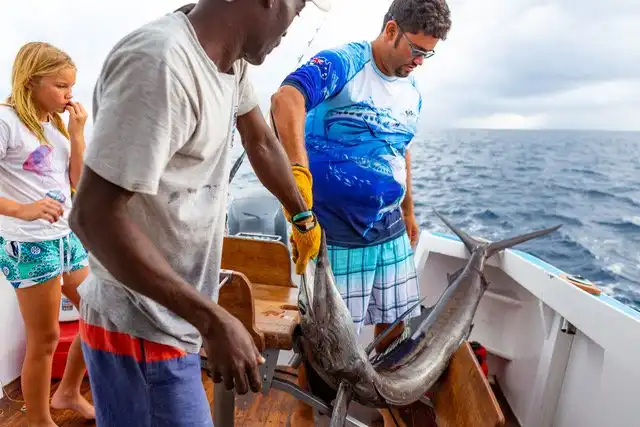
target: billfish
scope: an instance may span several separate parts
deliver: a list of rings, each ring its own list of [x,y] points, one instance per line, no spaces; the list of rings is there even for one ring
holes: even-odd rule
[[[446,368],[451,357],[468,337],[474,316],[479,303],[488,286],[483,271],[486,261],[498,252],[529,240],[543,236],[559,229],[561,225],[492,243],[481,242],[466,234],[436,212],[439,218],[461,239],[470,255],[465,267],[449,277],[449,285],[436,304],[406,325],[410,330],[388,351],[371,361],[369,355],[377,342],[385,337],[380,336],[365,349],[358,343],[356,330],[349,311],[336,287],[328,256],[325,236],[323,231],[312,289],[304,280],[300,290],[298,305],[301,318],[299,330],[295,337],[296,347],[301,353],[303,358],[327,385],[337,392],[330,427],[343,427],[350,402],[354,400],[365,406],[379,408],[407,406],[419,400],[438,380]],[[390,331],[416,306],[413,306],[386,331]]]
[[[395,139],[411,139],[415,133],[415,126],[410,126],[409,123],[403,123],[394,117],[390,109],[380,109],[367,102],[360,102],[356,104],[342,107],[333,108],[326,113],[323,120],[324,124],[324,130],[326,135],[331,135],[337,132],[342,134],[359,135],[366,138],[373,137],[377,140],[380,136],[393,135]]]

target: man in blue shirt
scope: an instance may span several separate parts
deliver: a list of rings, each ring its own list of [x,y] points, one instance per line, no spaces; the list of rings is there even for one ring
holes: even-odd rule
[[[338,288],[348,307],[358,330],[365,324],[375,324],[377,335],[419,299],[419,289],[413,255],[419,232],[411,196],[410,145],[416,132],[423,99],[411,72],[433,54],[437,42],[446,38],[451,25],[449,8],[444,0],[394,0],[385,16],[381,33],[373,42],[362,41],[319,52],[305,64],[287,76],[280,88],[272,98],[272,121],[291,162],[297,183],[326,233],[331,265]]]

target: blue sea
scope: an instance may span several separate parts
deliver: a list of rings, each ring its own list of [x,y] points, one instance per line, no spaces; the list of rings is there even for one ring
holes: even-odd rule
[[[543,238],[522,244],[517,248],[531,253],[571,274],[578,274],[597,283],[607,294],[640,311],[640,132],[517,130],[448,130],[423,132],[412,146],[413,195],[418,219],[423,230],[450,232],[432,212],[434,208],[468,232],[492,240],[563,223],[559,231]],[[242,192],[260,185],[246,160],[232,185],[232,192]],[[235,146],[234,153],[239,156],[240,148]]]

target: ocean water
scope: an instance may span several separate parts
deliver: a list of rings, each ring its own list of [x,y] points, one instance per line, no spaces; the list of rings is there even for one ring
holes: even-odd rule
[[[564,226],[551,235],[522,244],[517,249],[529,252],[571,274],[578,274],[597,283],[607,294],[640,311],[640,133],[629,132],[512,130],[449,130],[422,133],[412,146],[413,196],[418,219],[423,230],[450,232],[432,212],[435,208],[467,232],[492,240],[559,224]],[[246,160],[233,183],[231,191],[240,193],[260,185]],[[234,154],[239,155],[240,147],[234,147]]]

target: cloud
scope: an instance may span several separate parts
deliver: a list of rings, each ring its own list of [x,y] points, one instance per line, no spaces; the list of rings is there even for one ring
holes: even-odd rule
[[[448,39],[437,44],[435,56],[415,73],[425,97],[423,120],[424,128],[470,127],[499,128],[593,128],[639,130],[640,94],[640,3],[635,0],[585,0],[581,2],[570,0],[449,0],[454,25]],[[90,106],[93,87],[104,59],[113,45],[128,32],[143,24],[183,5],[187,1],[149,0],[101,2],[26,0],[8,0],[16,6],[6,6],[0,20],[3,31],[3,48],[0,52],[0,97],[8,93],[11,64],[20,45],[31,40],[46,40],[68,51],[79,66],[76,98]],[[390,0],[334,0],[334,9],[328,16],[309,5],[295,22],[279,48],[259,67],[252,67],[251,75],[263,108],[268,108],[269,97],[288,73],[295,68],[301,55],[303,60],[319,50],[354,40],[372,40],[378,33]]]
[[[462,127],[471,128],[507,129],[536,129],[546,122],[546,116],[542,114],[523,115],[514,113],[497,113],[486,116],[471,117],[458,121]]]
[[[79,0],[66,0],[62,3],[44,0],[8,0],[14,6],[5,7],[0,19],[0,26],[3,30],[3,40],[0,52],[0,97],[5,98],[9,91],[11,67],[15,56],[21,46],[28,41],[47,41],[69,53],[78,67],[77,83],[74,89],[74,97],[90,111],[93,89],[104,60],[115,43],[129,32],[141,25],[181,6],[188,1],[164,0],[127,1],[121,0],[114,0],[110,2],[86,2]],[[92,127],[90,117],[88,127]]]
[[[628,1],[601,2],[588,0],[579,3],[566,0],[544,1],[513,1],[504,6],[498,0],[489,0],[471,5],[467,2],[452,3],[452,9],[461,11],[454,21],[451,38],[442,45],[446,56],[442,61],[425,80],[430,81],[429,91],[439,104],[427,104],[427,116],[453,126],[503,127],[640,129],[640,124],[634,118],[640,104],[640,28],[636,24],[640,16],[640,3]]]

